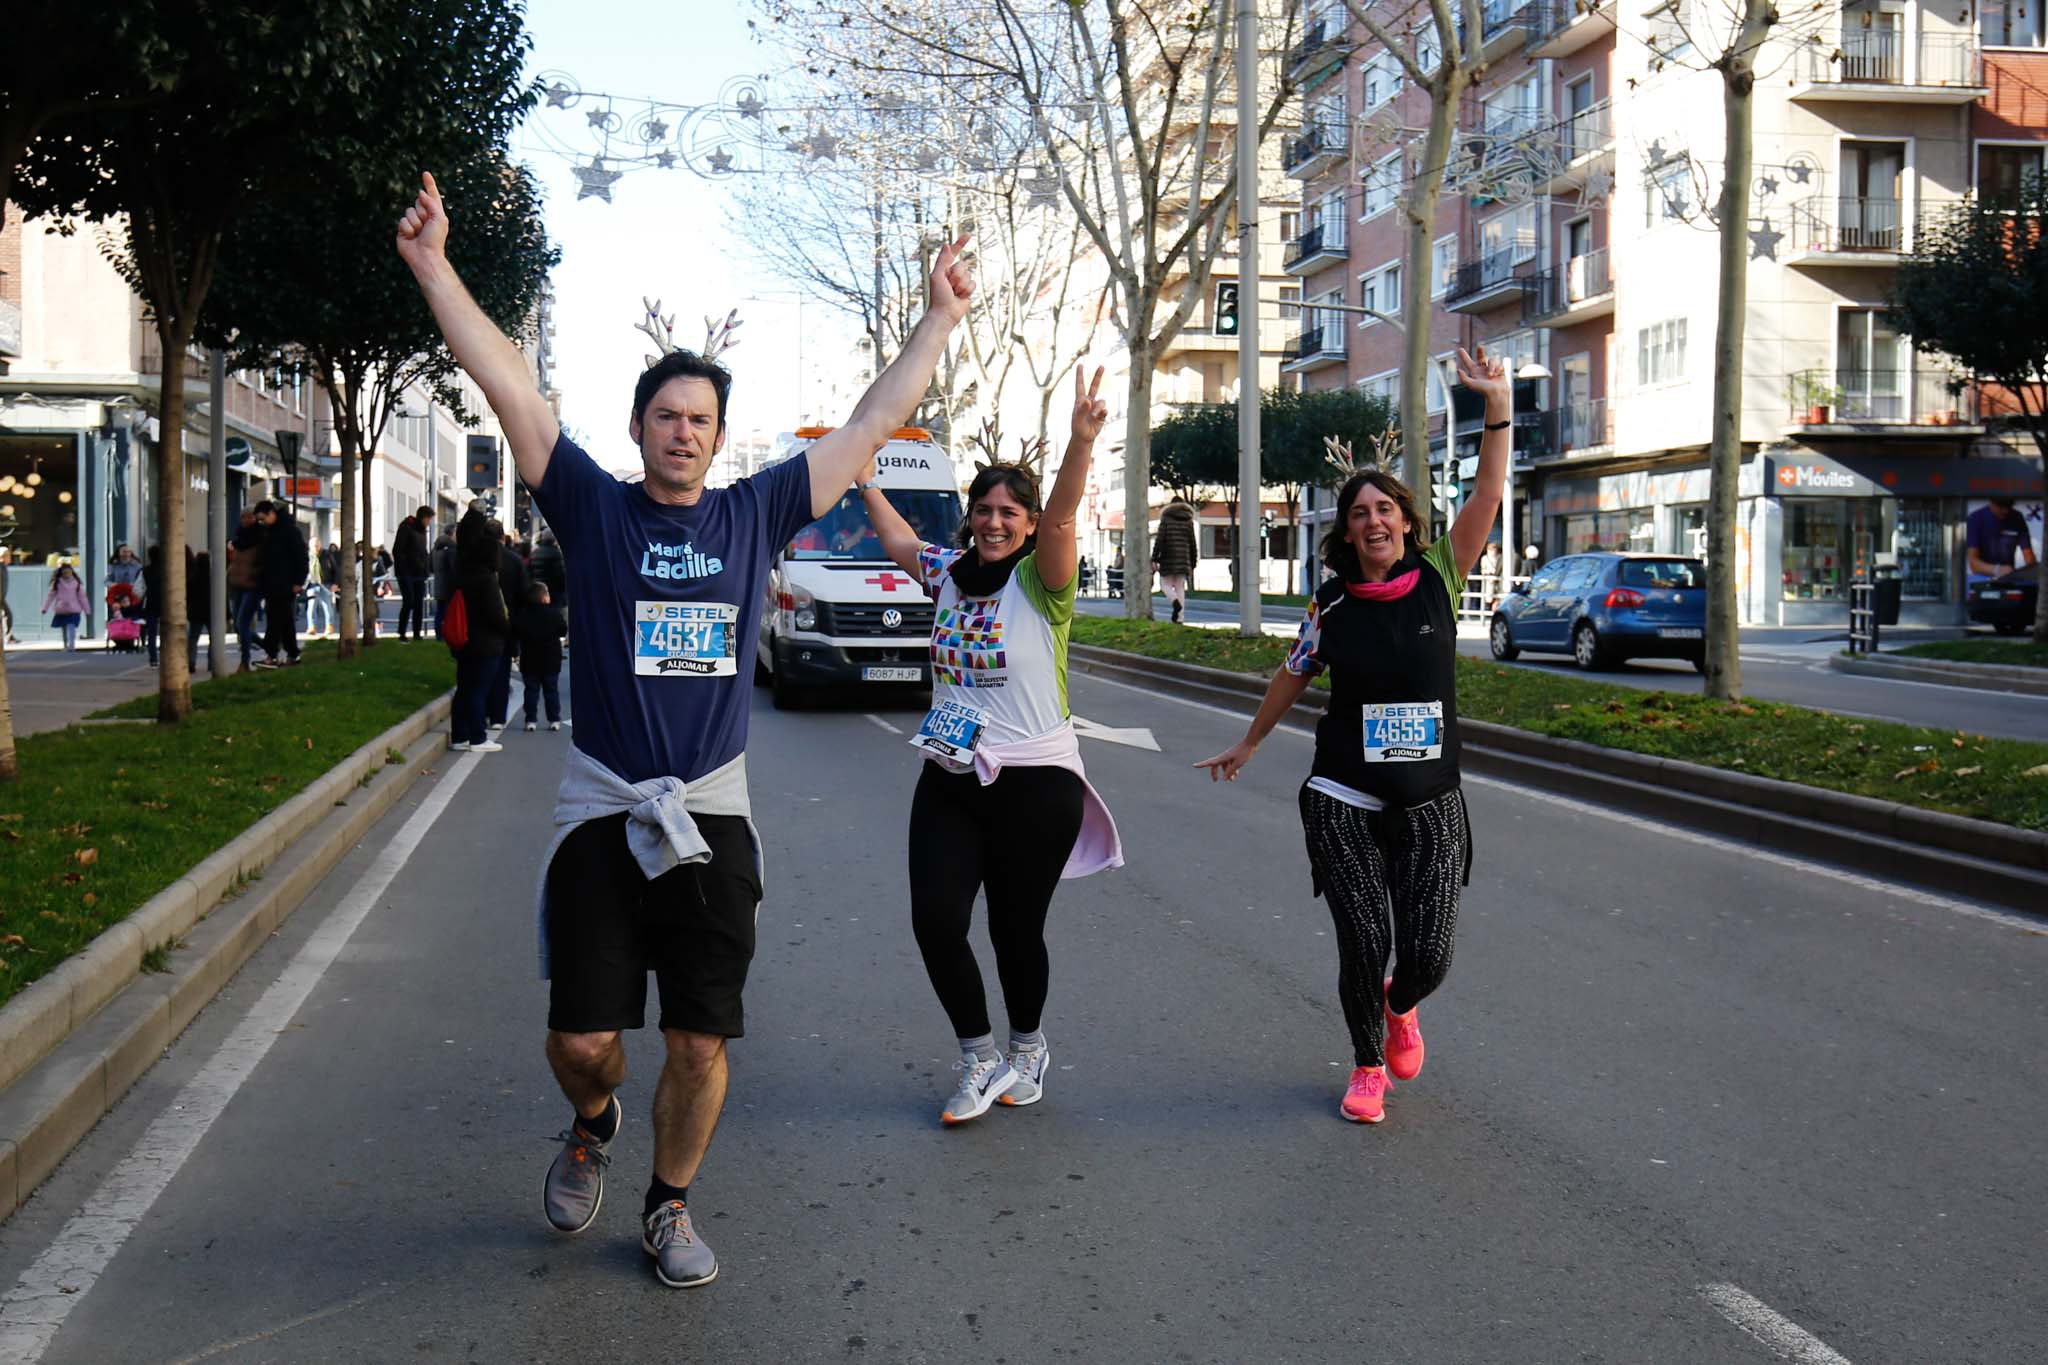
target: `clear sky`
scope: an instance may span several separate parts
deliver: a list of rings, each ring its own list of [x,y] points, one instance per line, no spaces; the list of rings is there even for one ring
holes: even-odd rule
[[[791,285],[758,266],[727,224],[728,186],[679,169],[636,169],[611,185],[612,201],[581,198],[566,149],[597,150],[584,102],[571,111],[543,105],[515,137],[515,152],[533,168],[547,197],[547,228],[563,257],[556,271],[558,372],[564,424],[581,434],[599,463],[622,470],[639,467],[626,433],[633,385],[653,344],[638,330],[642,295],[659,300],[680,345],[702,346],[705,315],[741,309],[741,343],[724,358],[736,374],[728,421],[733,432],[787,430],[795,425],[799,313]],[[746,22],[753,8],[739,0],[531,0],[527,22],[534,39],[532,72],[567,72],[579,87],[636,101],[651,98],[677,104],[713,104],[727,80],[777,65],[777,58],[751,40]],[[833,361],[851,356],[855,329],[824,305],[811,300],[801,307],[810,395],[816,396]],[[781,295],[748,302],[746,294]]]

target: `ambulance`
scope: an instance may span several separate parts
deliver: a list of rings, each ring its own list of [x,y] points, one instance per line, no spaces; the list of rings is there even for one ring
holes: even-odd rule
[[[919,581],[890,561],[865,513],[860,494],[850,489],[835,506],[782,549],[769,575],[767,608],[762,613],[755,674],[756,684],[770,687],[777,709],[795,709],[811,698],[888,687],[930,687],[929,645],[935,608]],[[885,496],[924,541],[953,545],[962,516],[959,486],[950,458],[924,428],[898,429],[877,455],[877,480]],[[832,428],[799,428],[789,450],[792,459]]]

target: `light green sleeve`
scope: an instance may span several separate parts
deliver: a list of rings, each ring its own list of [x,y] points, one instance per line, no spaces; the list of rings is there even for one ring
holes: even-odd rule
[[[1424,552],[1422,558],[1425,563],[1435,570],[1454,606],[1464,590],[1464,584],[1458,571],[1450,535],[1446,534],[1431,544]]]
[[[1035,553],[1023,559],[1015,571],[1020,585],[1035,609],[1057,630],[1070,625],[1075,614],[1078,574],[1062,589],[1056,592],[1047,589],[1039,577]]]

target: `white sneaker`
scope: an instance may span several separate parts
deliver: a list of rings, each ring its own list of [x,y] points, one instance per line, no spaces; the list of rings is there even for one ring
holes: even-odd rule
[[[537,728],[536,724],[531,721],[527,721],[524,726],[525,732],[534,732]]]
[[[562,723],[558,721],[556,722],[551,722],[548,727],[551,732],[559,732],[562,728]]]
[[[963,1123],[983,1115],[1016,1078],[1009,1062],[1000,1056],[990,1059],[981,1059],[970,1055],[962,1058],[954,1067],[963,1073],[960,1088],[941,1110],[941,1122],[947,1125]]]
[[[467,746],[470,752],[479,753],[493,753],[502,751],[504,746],[494,741],[487,740]]]
[[[998,1097],[1001,1103],[1008,1106],[1021,1106],[1035,1103],[1043,1097],[1045,1076],[1049,1063],[1049,1047],[1042,1046],[1035,1048],[1019,1048],[1012,1051],[1008,1060],[1016,1078]]]
[[[451,743],[450,747],[452,751],[463,752],[469,751],[472,747],[471,743],[467,741],[460,741]]]

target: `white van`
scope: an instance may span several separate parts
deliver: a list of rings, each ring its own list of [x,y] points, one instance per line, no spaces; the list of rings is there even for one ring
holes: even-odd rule
[[[779,554],[769,578],[767,609],[762,613],[755,675],[757,684],[772,686],[775,706],[786,710],[828,690],[930,685],[929,644],[935,609],[919,581],[889,561],[865,513],[859,492],[849,490],[835,507],[805,529]],[[901,428],[883,447],[877,456],[877,480],[887,498],[926,542],[953,544],[962,515],[957,481],[950,459],[923,428]],[[831,428],[799,428],[790,455],[799,454]]]

